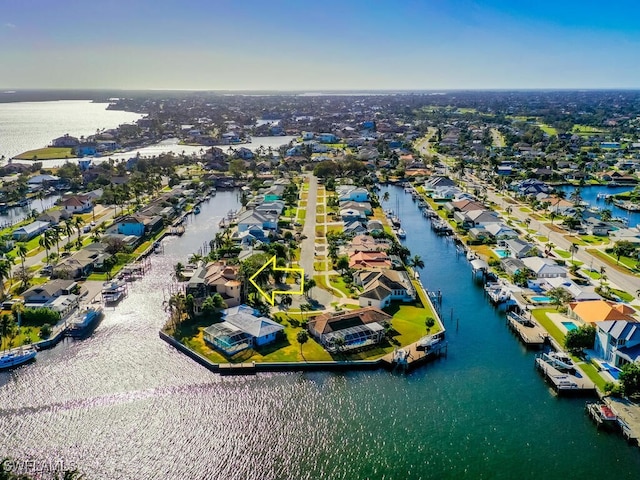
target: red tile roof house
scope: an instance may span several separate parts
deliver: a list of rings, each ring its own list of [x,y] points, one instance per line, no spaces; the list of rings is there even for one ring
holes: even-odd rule
[[[63,206],[64,210],[70,213],[83,213],[91,211],[93,207],[93,201],[89,196],[85,195],[76,195],[68,198],[62,201],[61,204]]]

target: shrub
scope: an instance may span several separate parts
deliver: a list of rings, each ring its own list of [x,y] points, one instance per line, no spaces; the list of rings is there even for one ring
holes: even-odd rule
[[[41,326],[43,329],[45,325],[49,325],[49,327],[59,322],[61,318],[60,313],[47,308],[38,307],[40,308],[28,308],[24,309],[21,319],[23,325],[28,326]]]

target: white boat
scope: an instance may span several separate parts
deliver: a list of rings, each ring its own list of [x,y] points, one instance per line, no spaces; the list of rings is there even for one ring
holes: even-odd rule
[[[0,370],[12,368],[23,364],[35,359],[37,352],[34,347],[30,346],[26,347],[21,347],[0,353]]]
[[[466,255],[467,260],[471,261],[472,260],[476,259],[477,257],[476,253],[472,250],[469,250]]]
[[[541,356],[545,361],[558,370],[563,371],[571,371],[575,369],[573,362],[569,356],[564,352],[548,352],[550,353],[545,353]]]
[[[126,285],[123,281],[119,280],[108,282],[103,283],[102,296],[103,299],[106,304],[111,304],[116,303],[122,298],[123,298],[126,292]]]
[[[416,345],[416,349],[421,350],[428,351],[438,344],[445,338],[440,334],[433,335],[428,335],[419,339]]]
[[[77,313],[69,321],[69,335],[73,337],[81,337],[102,315],[102,307],[100,306],[88,308]]]
[[[400,229],[397,229],[396,234],[398,238],[402,239],[406,238],[406,233],[402,228],[398,228]]]

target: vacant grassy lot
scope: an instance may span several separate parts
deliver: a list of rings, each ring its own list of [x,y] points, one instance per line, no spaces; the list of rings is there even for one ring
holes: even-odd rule
[[[33,160],[62,159],[76,157],[73,155],[72,148],[64,147],[46,147],[41,149],[30,150],[19,155],[14,158],[25,160]]]

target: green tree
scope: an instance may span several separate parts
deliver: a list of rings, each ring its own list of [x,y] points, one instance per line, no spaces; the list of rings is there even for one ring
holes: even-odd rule
[[[4,350],[6,349],[6,345],[4,345],[4,339],[10,336],[11,332],[14,327],[14,320],[12,316],[8,314],[4,313],[4,314],[0,315],[0,344],[2,344]]]
[[[569,248],[569,250],[571,254],[571,261],[573,262],[574,253],[575,254],[578,252],[579,248],[577,244],[573,242]]]
[[[73,220],[73,224],[77,231],[77,242],[80,243],[81,241],[82,226],[85,224],[84,220],[79,216],[75,216]]]
[[[21,260],[21,264],[23,271],[25,267],[25,265],[24,265],[26,257],[28,253],[28,249],[26,245],[27,244],[20,242],[17,246],[17,253]]]
[[[622,241],[617,241],[612,249],[612,253],[616,256],[617,262],[618,264],[621,256],[626,257],[631,257],[634,253],[636,249],[635,245],[631,242],[624,240],[620,240]]]
[[[307,299],[311,298],[310,292],[315,286],[316,288],[316,283],[315,279],[311,278],[305,278],[304,280],[303,291],[304,295]]]
[[[49,259],[49,248],[51,247],[51,243],[50,239],[46,234],[46,232],[40,236],[39,241],[39,245],[45,249],[46,256],[46,260],[48,263]]]
[[[595,336],[596,332],[594,327],[590,325],[585,325],[577,329],[569,331],[565,338],[565,348],[574,353],[579,353],[586,348],[593,348],[595,340]]]
[[[183,274],[185,269],[184,265],[180,262],[178,262],[178,263],[174,265],[174,271],[175,277],[178,281],[182,281],[185,279],[184,278]]]
[[[349,271],[350,267],[349,262],[349,258],[346,256],[342,256],[337,259],[336,266],[336,268],[340,271],[342,275],[346,275],[344,274]]]
[[[572,298],[571,294],[563,288],[559,287],[555,287],[547,291],[547,296],[551,299],[551,303],[556,306],[556,310],[561,306],[569,302]]]
[[[309,338],[308,333],[304,330],[302,330],[297,333],[296,339],[300,345],[300,352],[302,357],[304,358],[302,347],[307,342]]]
[[[627,397],[637,395],[640,391],[640,363],[632,362],[624,365],[621,369],[619,380],[622,387],[623,394]]]
[[[412,267],[414,271],[414,277],[417,276],[417,268],[422,269],[426,266],[420,255],[414,255],[409,262],[410,267]]]
[[[601,221],[606,222],[610,221],[612,218],[612,211],[609,209],[603,209],[600,214],[600,217]]]
[[[427,335],[429,334],[431,330],[435,325],[436,322],[434,318],[430,316],[426,318],[425,323]]]
[[[5,281],[10,277],[11,271],[11,267],[10,263],[6,260],[0,260],[0,295],[3,299],[5,295]]]
[[[229,162],[229,173],[236,178],[240,178],[246,170],[245,162],[241,159],[234,159]]]

